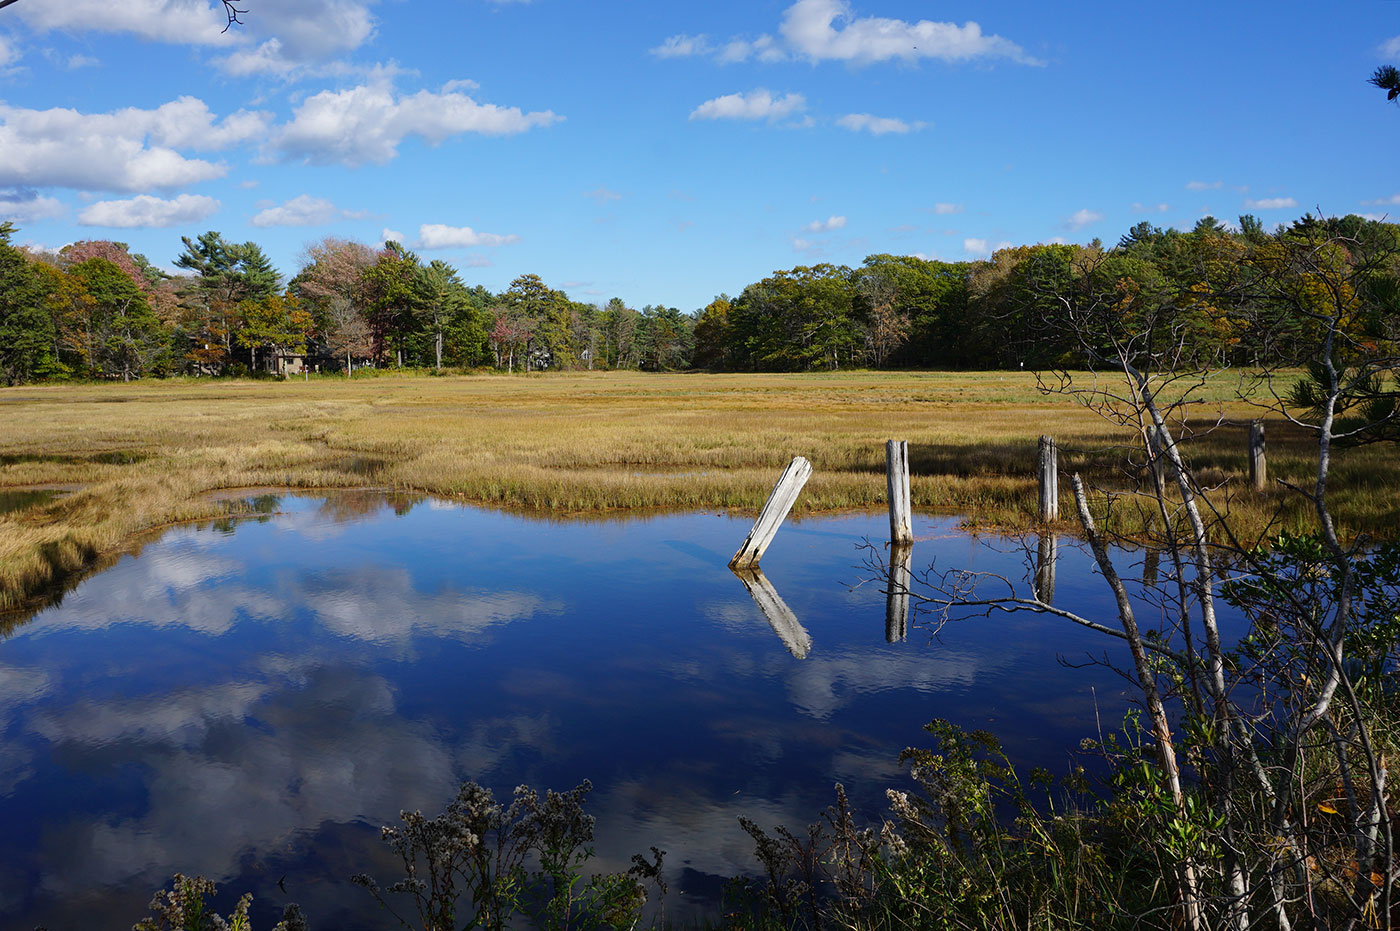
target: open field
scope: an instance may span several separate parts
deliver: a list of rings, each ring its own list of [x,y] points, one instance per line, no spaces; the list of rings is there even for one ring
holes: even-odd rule
[[[368,486],[413,490],[500,507],[573,511],[625,508],[758,508],[789,458],[804,454],[815,467],[797,510],[884,507],[884,440],[892,437],[910,440],[913,504],[918,509],[960,513],[976,524],[1015,528],[1033,523],[1035,439],[1046,432],[1061,443],[1062,515],[1072,516],[1067,473],[1080,468],[1105,487],[1131,489],[1140,478],[1121,447],[1133,437],[1065,397],[1041,395],[1030,373],[861,373],[820,375],[658,375],[615,373],[534,376],[394,377],[276,382],[199,381],[0,389],[0,491],[60,485],[72,493],[0,516],[0,609],[17,607],[161,525],[224,515],[235,505],[206,493],[226,488],[281,486],[305,489]],[[1400,522],[1400,460],[1391,449],[1342,450],[1335,464],[1333,485],[1337,510],[1348,530],[1393,533]],[[1201,423],[1223,413],[1232,422],[1189,444],[1199,476],[1238,490],[1243,486],[1245,422],[1257,412],[1235,399],[1236,380],[1223,376],[1206,390]],[[1233,491],[1232,517],[1246,531],[1307,526],[1298,496],[1277,486],[1262,496]],[[1268,423],[1270,477],[1307,481],[1309,438],[1274,417]]]

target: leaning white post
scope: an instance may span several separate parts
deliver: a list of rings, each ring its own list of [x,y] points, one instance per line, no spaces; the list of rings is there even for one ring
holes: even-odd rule
[[[896,545],[912,544],[910,481],[907,441],[888,440],[886,446],[887,472],[887,492],[891,532],[891,544]]]
[[[798,456],[789,463],[770,494],[749,534],[728,565],[732,568],[756,567],[813,471],[811,465],[805,458]]]
[[[1041,521],[1050,522],[1058,518],[1058,461],[1057,448],[1054,440],[1047,436],[1041,436],[1039,442],[1038,480],[1039,490],[1039,516]]]

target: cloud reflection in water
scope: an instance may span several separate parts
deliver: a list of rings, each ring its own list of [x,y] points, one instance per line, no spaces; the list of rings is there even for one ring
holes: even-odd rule
[[[1077,724],[1039,717],[1023,679],[1038,694],[1084,695],[1093,680],[1058,668],[1053,657],[1091,642],[1062,627],[1025,624],[989,639],[970,627],[933,644],[911,632],[907,643],[885,643],[885,597],[873,587],[852,592],[833,580],[849,577],[861,538],[881,534],[882,514],[809,520],[765,556],[766,580],[798,623],[782,642],[720,558],[711,566],[695,554],[728,553],[746,529],[742,520],[678,514],[634,522],[565,524],[447,506],[387,508],[361,498],[333,505],[287,497],[273,517],[239,524],[233,534],[181,529],[87,581],[0,646],[0,815],[10,827],[0,855],[0,926],[60,925],[65,901],[143,902],[174,870],[202,874],[259,896],[259,908],[274,909],[282,872],[319,927],[350,922],[375,910],[345,879],[381,858],[375,829],[408,807],[438,812],[466,777],[505,793],[518,783],[561,788],[592,779],[600,867],[625,869],[630,854],[656,844],[672,851],[672,867],[718,877],[753,868],[750,839],[737,827],[737,815],[798,827],[821,814],[838,779],[871,814],[880,813],[883,787],[900,778],[893,760],[935,714],[980,724],[989,712],[1037,715],[1026,726],[1069,744],[1083,733]]]

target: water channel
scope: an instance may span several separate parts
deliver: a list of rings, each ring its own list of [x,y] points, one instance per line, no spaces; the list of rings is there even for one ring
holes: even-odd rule
[[[1023,614],[951,623],[935,634],[917,613],[903,625],[887,618],[887,596],[863,565],[867,538],[885,559],[886,516],[861,513],[789,521],[764,559],[762,580],[740,579],[725,566],[752,518],[703,512],[573,521],[512,515],[436,501],[344,492],[327,497],[268,496],[258,502],[265,514],[231,523],[174,529],[86,581],[0,642],[0,928],[129,928],[175,870],[219,881],[225,912],[244,890],[255,894],[254,927],[271,927],[285,901],[301,902],[316,928],[383,928],[390,922],[348,878],[359,871],[395,876],[378,832],[405,808],[437,813],[468,777],[506,796],[517,784],[564,789],[591,779],[598,869],[621,869],[652,844],[667,850],[673,914],[714,907],[724,877],[758,869],[737,816],[799,828],[818,818],[840,780],[866,816],[885,812],[884,788],[908,784],[895,759],[933,716],[997,733],[1017,763],[1064,770],[1081,738],[1118,721],[1127,703],[1124,681],[1103,667],[1070,668],[1105,653],[1126,663],[1122,645],[1054,618]],[[1036,543],[959,532],[953,519],[916,515],[913,566],[968,567],[1024,579],[1035,569]],[[1054,599],[1112,621],[1112,603],[1082,547],[1059,541]]]

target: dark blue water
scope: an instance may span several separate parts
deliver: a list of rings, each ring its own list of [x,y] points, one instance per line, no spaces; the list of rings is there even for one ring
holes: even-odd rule
[[[1122,645],[1054,618],[1018,614],[946,625],[935,638],[916,616],[903,641],[886,642],[886,596],[863,568],[862,540],[884,541],[889,525],[882,513],[824,517],[786,525],[762,563],[768,584],[792,614],[774,626],[726,564],[752,519],[700,513],[582,522],[544,520],[442,504],[341,495],[325,500],[284,496],[273,515],[228,526],[176,530],[86,582],[0,644],[0,928],[129,928],[173,871],[208,876],[229,894],[255,893],[255,927],[270,927],[285,901],[302,902],[316,928],[379,928],[391,925],[349,877],[361,871],[394,876],[377,831],[405,808],[437,813],[467,777],[505,794],[520,783],[563,789],[590,778],[599,869],[624,869],[631,854],[655,845],[668,851],[672,910],[711,902],[722,877],[757,869],[737,816],[797,828],[817,819],[840,780],[864,814],[879,817],[885,788],[907,784],[895,758],[934,716],[996,732],[1018,763],[1063,769],[1081,738],[1117,723],[1128,701],[1121,678],[1101,668],[1070,669],[1059,659],[1128,658]],[[966,566],[1024,578],[1030,562],[1015,540],[967,537],[948,519],[917,518],[914,565]],[[1112,605],[1085,552],[1061,541],[1055,600],[1114,624]]]

